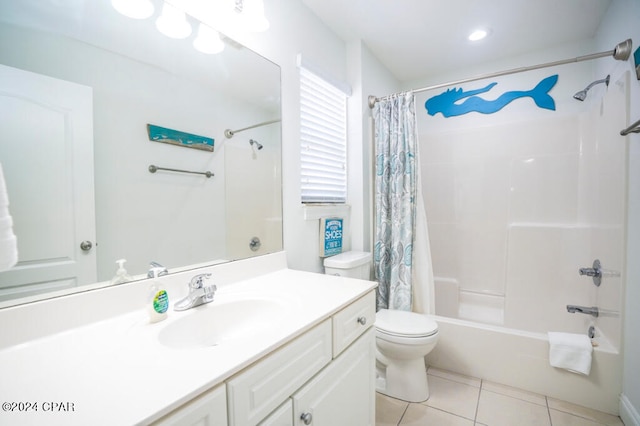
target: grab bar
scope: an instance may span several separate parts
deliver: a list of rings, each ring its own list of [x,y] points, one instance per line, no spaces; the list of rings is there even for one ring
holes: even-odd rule
[[[200,172],[192,171],[177,169],[160,167],[153,165],[149,165],[148,169],[150,173],[156,173],[156,171],[160,170],[165,171],[169,171],[183,173],[195,174],[204,175],[208,178],[209,178],[215,175],[211,172],[210,171]]]
[[[625,129],[624,129],[619,133],[623,136],[627,135],[630,133],[640,133],[640,119]]]

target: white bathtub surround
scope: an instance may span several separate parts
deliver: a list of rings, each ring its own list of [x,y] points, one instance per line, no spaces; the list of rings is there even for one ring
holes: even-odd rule
[[[591,369],[592,355],[593,347],[589,336],[582,334],[555,332],[548,332],[549,344],[549,360],[551,366],[565,369],[572,372],[589,375]]]
[[[553,330],[584,334],[593,322],[616,348],[621,348],[621,319],[624,281],[627,144],[618,132],[626,125],[630,84],[628,72],[611,72],[611,84],[595,86],[584,103],[572,99],[576,81],[591,81],[592,69],[583,65],[558,68],[560,78],[554,92],[557,102],[557,112],[531,111],[525,104],[511,106],[496,114],[485,116],[471,114],[453,119],[419,119],[421,163],[436,283],[438,316],[454,313],[453,317],[539,333]],[[604,277],[601,287],[596,287],[588,277],[579,276],[578,268],[590,266],[598,258],[606,269],[622,273]],[[499,85],[517,86],[548,75],[544,70],[501,79]],[[566,304],[597,306],[606,314],[597,318],[567,313]],[[438,93],[429,93],[417,98],[419,103]]]
[[[195,273],[212,272],[211,280],[219,287],[213,303],[221,304],[248,297],[278,300],[288,307],[277,322],[252,334],[250,339],[233,340],[211,347],[190,346],[174,348],[161,344],[159,337],[167,327],[209,305],[177,313],[171,305],[167,321],[148,325],[144,305],[149,281],[136,282],[0,310],[0,320],[4,330],[0,339],[0,397],[3,401],[66,402],[72,403],[75,411],[59,413],[23,412],[0,412],[0,423],[41,424],[45,418],[49,425],[147,424],[157,419],[206,390],[212,388],[277,347],[307,331],[375,287],[373,282],[303,272],[287,269],[285,253],[281,253],[160,277],[173,303],[187,293],[187,283]]]
[[[479,378],[537,393],[615,415],[619,414],[619,397],[622,387],[621,353],[605,340],[600,340],[597,334],[594,340],[597,345],[592,354],[593,359],[589,377],[549,366],[549,341],[546,333],[535,333],[467,321],[435,316],[439,329],[439,343],[425,359],[429,366]]]

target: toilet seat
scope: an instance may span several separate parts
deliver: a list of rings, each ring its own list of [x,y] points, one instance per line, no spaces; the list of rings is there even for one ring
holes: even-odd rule
[[[425,315],[407,311],[382,309],[376,313],[375,326],[378,332],[388,336],[392,336],[408,338],[419,338],[432,336],[438,332],[438,327],[437,323]]]

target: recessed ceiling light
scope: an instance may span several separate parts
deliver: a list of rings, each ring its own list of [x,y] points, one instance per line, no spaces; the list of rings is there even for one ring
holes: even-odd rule
[[[478,41],[483,39],[488,35],[488,31],[480,29],[481,30],[476,30],[471,33],[467,38],[471,41]]]

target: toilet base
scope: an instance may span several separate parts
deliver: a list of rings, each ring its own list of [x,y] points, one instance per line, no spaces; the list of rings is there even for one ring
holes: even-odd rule
[[[425,402],[429,397],[429,390],[426,369],[423,358],[408,360],[394,360],[387,365],[377,362],[377,368],[376,391],[387,396],[409,402]]]

